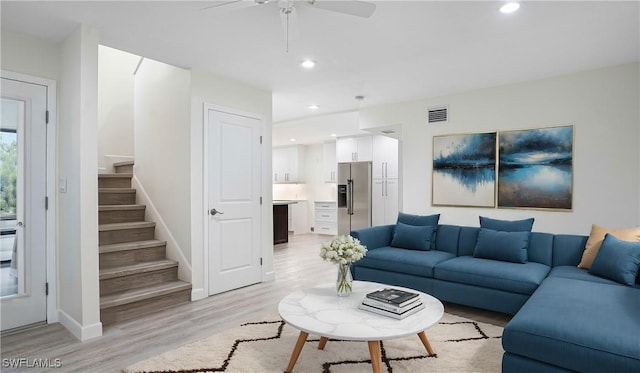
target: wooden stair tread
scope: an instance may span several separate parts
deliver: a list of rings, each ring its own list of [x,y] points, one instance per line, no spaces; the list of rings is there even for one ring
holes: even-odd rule
[[[166,245],[166,241],[154,240],[147,240],[143,241],[136,241],[123,243],[104,245],[99,245],[99,253],[107,253],[123,251],[140,249],[153,247]]]
[[[142,210],[147,209],[145,205],[134,204],[131,204],[127,205],[99,205],[98,207],[99,211],[113,211],[132,210]]]
[[[134,174],[130,173],[101,173],[103,174],[98,174],[98,178],[106,179],[109,178],[132,178]]]
[[[191,289],[191,284],[180,280],[173,281],[124,291],[103,296],[100,299],[100,306],[101,310],[148,299],[180,291],[189,290]]]
[[[146,228],[155,227],[155,222],[139,221],[141,222],[130,222],[120,223],[100,224],[98,227],[99,232],[128,229],[133,229]]]
[[[101,193],[136,193],[136,190],[132,188],[98,188],[98,192]]]
[[[121,162],[117,162],[113,163],[113,166],[116,167],[121,166],[134,165],[135,162],[133,161],[123,161]]]
[[[123,266],[108,268],[99,270],[99,279],[102,280],[131,275],[150,272],[174,267],[178,267],[178,263],[171,260],[165,259],[151,262],[144,262]]]

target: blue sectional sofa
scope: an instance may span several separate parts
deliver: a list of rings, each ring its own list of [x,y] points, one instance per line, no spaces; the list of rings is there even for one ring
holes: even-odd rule
[[[487,233],[485,228],[436,224],[433,231],[425,234],[412,232],[403,224],[380,226],[355,230],[350,234],[368,248],[366,257],[352,265],[353,277],[358,280],[373,281],[412,288],[431,294],[441,300],[515,315],[504,329],[502,341],[505,352],[503,358],[503,372],[640,372],[640,275],[632,286],[594,275],[578,267],[588,236],[528,232],[525,259],[499,257],[490,259],[497,254],[479,255],[478,248],[482,240],[487,247]],[[407,239],[398,240],[400,234],[428,242],[420,248],[407,248]],[[504,243],[500,236],[492,236],[497,247]]]

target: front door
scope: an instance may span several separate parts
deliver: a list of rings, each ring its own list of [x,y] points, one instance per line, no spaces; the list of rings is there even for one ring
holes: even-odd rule
[[[205,112],[205,122],[208,131],[206,147],[207,157],[205,176],[208,181],[207,202],[209,289],[210,295],[257,283],[262,280],[261,257],[261,204],[260,200],[261,186],[261,136],[262,120],[229,110],[224,110],[208,107]]]
[[[0,163],[0,195],[1,263],[0,267],[1,281],[0,303],[1,323],[1,331],[39,322],[46,321],[46,211],[45,206],[46,184],[46,131],[47,87],[2,77],[1,82]]]

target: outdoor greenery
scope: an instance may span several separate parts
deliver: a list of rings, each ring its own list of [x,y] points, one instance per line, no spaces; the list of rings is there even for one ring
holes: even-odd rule
[[[17,152],[17,142],[14,140],[9,142],[1,141],[0,144],[0,210],[2,215],[15,214],[16,212],[16,204]]]

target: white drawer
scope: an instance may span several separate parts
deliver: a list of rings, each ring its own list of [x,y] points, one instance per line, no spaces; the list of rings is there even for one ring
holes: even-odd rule
[[[315,202],[315,209],[337,209],[337,203],[335,202]]]
[[[315,219],[316,221],[329,222],[337,222],[337,210],[333,209],[334,210],[323,210],[319,209],[315,211]]]
[[[337,233],[337,224],[335,223],[323,222],[319,222],[317,221],[315,225],[314,231],[315,233],[332,235],[336,235]]]

